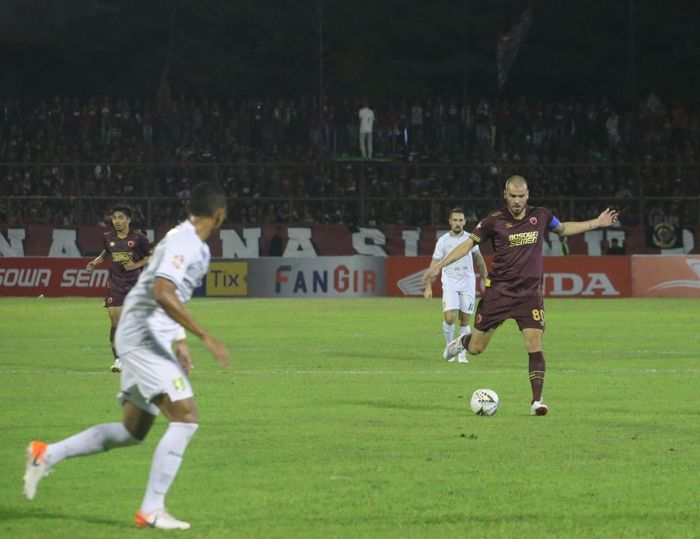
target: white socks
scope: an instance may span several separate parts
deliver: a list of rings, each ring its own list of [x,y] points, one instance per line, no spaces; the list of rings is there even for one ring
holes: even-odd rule
[[[445,342],[447,343],[451,342],[455,338],[454,335],[455,324],[449,324],[443,320],[443,330]],[[465,326],[460,326],[460,336],[467,335],[471,334],[471,330],[469,325]]]
[[[164,507],[164,499],[179,469],[187,446],[199,425],[195,423],[171,422],[155,450],[145,496],[141,508],[143,514],[149,514]],[[131,435],[121,422],[97,425],[55,444],[49,444],[45,454],[46,462],[52,466],[67,458],[80,456],[107,451],[114,448],[138,444],[142,442]]]
[[[107,451],[113,448],[134,445],[141,442],[129,433],[122,423],[108,423],[97,425],[55,444],[49,444],[45,454],[45,459],[49,464],[54,465],[67,458],[80,456]]]
[[[164,499],[180,467],[184,453],[190,440],[197,430],[199,425],[195,423],[189,423],[171,422],[168,428],[161,439],[155,451],[145,495],[141,507],[142,514],[150,514],[164,507]]]
[[[453,324],[448,324],[447,322],[443,321],[443,330],[445,342],[447,344],[453,340],[454,338],[454,333],[455,325]]]

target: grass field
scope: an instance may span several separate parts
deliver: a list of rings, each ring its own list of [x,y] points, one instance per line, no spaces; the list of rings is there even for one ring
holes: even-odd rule
[[[213,333],[230,344],[234,367],[225,373],[193,342],[197,366],[192,376],[202,421],[167,501],[173,515],[192,522],[189,537],[321,538],[396,537],[559,537],[700,537],[699,425],[700,351],[700,303],[692,300],[548,300],[545,351],[548,367],[544,397],[551,410],[547,417],[530,417],[527,359],[516,325],[509,321],[495,336],[489,349],[466,366],[443,363],[440,302],[389,298],[360,300],[193,300],[190,308]],[[0,538],[127,538],[161,533],[132,529],[132,519],[142,497],[153,450],[166,424],[161,418],[144,445],[62,462],[41,484],[35,501],[27,503],[21,492],[25,445],[33,438],[56,441],[96,423],[118,421],[118,376],[109,373],[108,318],[97,299],[0,299],[0,377],[3,387],[0,471]],[[499,413],[492,417],[476,417],[469,410],[469,395],[479,387],[492,387],[502,397]]]

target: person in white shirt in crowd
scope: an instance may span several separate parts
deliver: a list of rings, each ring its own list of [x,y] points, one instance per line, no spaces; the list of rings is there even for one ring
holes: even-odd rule
[[[375,117],[373,110],[369,108],[367,99],[364,99],[362,103],[363,107],[359,110],[358,115],[360,121],[359,132],[359,143],[362,157],[372,159],[372,140],[373,128]]]

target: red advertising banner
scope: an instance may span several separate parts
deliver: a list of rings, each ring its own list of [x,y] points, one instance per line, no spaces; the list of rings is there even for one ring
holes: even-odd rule
[[[447,227],[394,225],[352,228],[344,224],[326,224],[304,227],[267,225],[226,227],[213,235],[208,241],[213,258],[255,258],[263,256],[282,256],[286,258],[299,258],[319,256],[350,256],[359,254],[373,256],[431,256],[438,236],[447,232]],[[104,234],[108,229],[103,227],[89,226],[62,228],[45,225],[8,226],[0,224],[0,257],[21,257],[26,256],[73,257],[96,256],[102,251]],[[649,244],[648,231],[642,227],[623,227],[592,231],[568,238],[568,252],[556,234],[548,233],[545,243],[545,255],[557,256],[562,254],[595,256],[604,255],[614,240],[625,249],[626,254],[666,254],[698,253],[700,243],[694,239],[700,235],[700,227],[683,229],[678,245],[674,244],[675,253]],[[172,226],[162,225],[146,232],[151,240],[158,241]],[[283,253],[270,253],[270,244],[276,234],[281,240]],[[491,254],[488,243],[480,247],[485,255]]]
[[[568,257],[545,257],[544,262],[545,273],[544,277],[545,297],[628,297],[632,295],[631,261],[629,256],[602,256],[598,257],[578,256]],[[388,257],[387,262],[387,296],[422,296],[424,288],[422,275],[430,264],[431,257]],[[440,280],[438,278],[433,285],[433,296],[441,296]],[[487,260],[487,266],[491,263]]]
[[[700,297],[700,256],[634,256],[632,262],[632,269],[633,291],[635,296],[650,297]]]
[[[386,296],[423,296],[425,285],[423,280],[423,276],[431,261],[431,257],[407,257],[394,256],[386,258]],[[439,277],[432,284],[433,297],[441,297],[442,293],[441,281]],[[476,272],[477,280],[477,288],[476,293],[478,298],[483,288],[483,283],[477,270]],[[490,263],[490,257],[484,257],[488,266]]]
[[[700,297],[700,256],[588,256],[544,257],[544,284],[546,297],[618,297],[641,296],[666,297]],[[105,297],[109,273],[107,266],[88,272],[85,268],[89,258],[78,258],[0,257],[0,296],[76,296]],[[414,257],[391,256],[381,259],[386,265],[386,296],[422,296],[424,288],[422,277],[431,260],[430,256]],[[438,298],[442,293],[439,278],[433,285],[433,295]]]
[[[628,297],[632,295],[631,263],[631,256],[571,256],[567,257],[544,257],[544,277],[545,297]]]
[[[109,272],[108,268],[97,268],[90,273],[84,268],[91,259],[73,258],[38,258],[24,257],[22,258],[0,258],[0,296],[37,296],[41,295],[49,297],[66,296],[77,296],[102,297],[106,296]]]
[[[425,286],[423,279],[423,275],[430,264],[431,260],[430,256],[412,257],[392,256],[387,258],[386,271],[386,290],[387,296],[422,296]],[[434,297],[440,297],[442,293],[440,278],[438,278],[434,281],[432,289]]]

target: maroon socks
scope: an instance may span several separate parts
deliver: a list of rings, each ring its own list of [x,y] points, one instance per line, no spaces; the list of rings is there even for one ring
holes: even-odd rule
[[[529,375],[532,391],[532,397],[533,401],[540,401],[542,397],[542,393],[545,371],[545,360],[542,351],[538,352],[529,353]]]
[[[111,327],[110,332],[110,343],[114,358],[118,358],[118,356],[115,348],[114,341],[116,329],[116,327]]]

